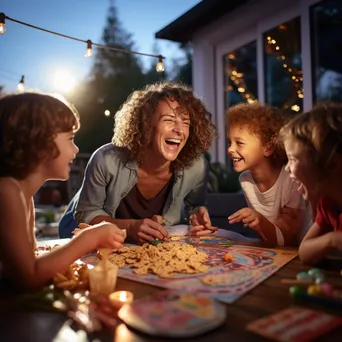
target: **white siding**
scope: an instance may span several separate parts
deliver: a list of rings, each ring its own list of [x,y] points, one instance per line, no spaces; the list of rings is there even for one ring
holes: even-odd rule
[[[252,41],[257,40],[258,90],[258,98],[263,104],[265,99],[264,89],[263,46],[262,33],[282,23],[299,16],[301,17],[301,35],[304,96],[303,109],[308,110],[312,105],[312,91],[311,58],[309,8],[312,4],[319,2],[319,0],[255,0],[226,15],[210,25],[197,32],[193,40],[194,49],[193,78],[194,88],[198,95],[203,97],[214,116],[213,120],[219,129],[220,139],[215,144],[211,151],[213,161],[225,162],[225,129],[224,122],[223,55]]]

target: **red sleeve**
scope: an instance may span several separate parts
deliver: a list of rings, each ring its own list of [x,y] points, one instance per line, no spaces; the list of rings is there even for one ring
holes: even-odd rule
[[[329,205],[324,197],[320,197],[317,203],[317,210],[315,222],[317,223],[322,230],[328,232],[333,230],[333,228],[328,217]]]

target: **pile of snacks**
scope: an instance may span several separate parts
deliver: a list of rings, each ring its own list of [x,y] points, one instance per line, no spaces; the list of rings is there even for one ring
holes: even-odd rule
[[[109,260],[120,268],[124,267],[126,265],[130,265],[136,274],[141,275],[152,273],[164,278],[170,277],[177,273],[189,274],[204,273],[208,271],[209,267],[203,263],[208,259],[207,254],[198,250],[193,246],[188,244],[170,243],[161,243],[156,246],[149,244],[145,244],[141,246],[126,246],[114,252],[109,256]]]
[[[55,287],[64,290],[74,290],[87,289],[89,286],[89,273],[87,265],[82,263],[81,264],[77,263],[72,263],[64,273],[57,273],[53,278],[53,283]]]

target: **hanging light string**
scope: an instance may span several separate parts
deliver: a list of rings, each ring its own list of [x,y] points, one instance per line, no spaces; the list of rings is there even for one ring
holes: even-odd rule
[[[96,46],[98,48],[114,51],[121,53],[132,54],[157,58],[158,60],[156,67],[157,72],[161,72],[165,70],[163,62],[164,56],[160,55],[144,53],[135,51],[122,49],[104,45],[102,44],[94,43],[90,40],[81,39],[53,31],[23,22],[13,18],[9,17],[3,13],[0,13],[0,34],[4,34],[6,31],[5,23],[5,19],[9,20],[22,25],[38,30],[58,36],[64,38],[76,41],[83,43],[87,45],[86,53],[86,57],[92,57],[92,46]]]
[[[279,45],[275,39],[271,36],[267,36],[267,42],[273,51],[276,56],[277,60],[281,60],[283,64],[283,67],[288,73],[291,78],[292,83],[295,90],[295,94],[289,99],[285,105],[286,107],[290,107],[292,111],[298,112],[302,109],[297,103],[297,99],[304,99],[304,92],[302,82],[303,82],[302,71],[295,68],[290,65],[291,61],[282,53]]]
[[[248,103],[252,103],[256,101],[256,97],[250,92],[248,91],[246,83],[243,78],[244,74],[238,71],[237,67],[233,65],[233,61],[237,60],[236,59],[236,55],[233,53],[229,53],[228,56],[229,61],[229,65],[227,69],[226,70],[226,74],[230,79],[231,81],[227,88],[229,90],[233,89],[232,84],[240,94]]]

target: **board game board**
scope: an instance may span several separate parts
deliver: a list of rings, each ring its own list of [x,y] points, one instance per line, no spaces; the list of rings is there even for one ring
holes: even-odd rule
[[[129,265],[119,269],[118,276],[130,280],[165,288],[211,296],[225,303],[231,303],[238,299],[277,271],[287,263],[297,256],[297,251],[288,251],[277,249],[269,249],[237,245],[225,246],[221,246],[217,243],[224,240],[212,240],[205,243],[205,239],[201,239],[199,244],[194,244],[199,250],[208,254],[208,260],[204,263],[210,266],[209,272],[200,274],[179,274],[171,278],[161,278],[153,274],[141,275],[136,275]],[[232,255],[233,261],[228,263],[224,259],[224,255],[228,252]],[[217,246],[213,246],[212,241],[216,241]],[[87,262],[87,257],[82,261]]]

